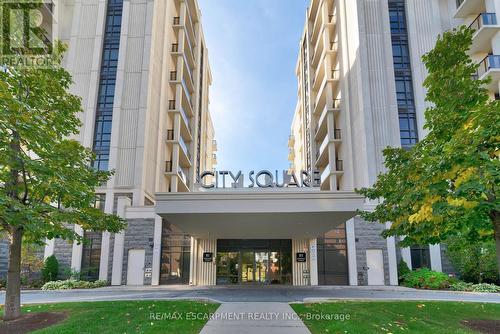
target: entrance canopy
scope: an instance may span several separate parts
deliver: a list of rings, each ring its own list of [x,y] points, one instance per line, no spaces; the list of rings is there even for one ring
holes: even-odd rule
[[[356,215],[356,209],[362,209],[364,204],[364,198],[356,193],[350,192],[302,191],[257,191],[229,191],[174,193],[161,193],[156,195],[156,213],[185,232],[197,238],[210,239],[259,239],[314,238],[332,229]]]

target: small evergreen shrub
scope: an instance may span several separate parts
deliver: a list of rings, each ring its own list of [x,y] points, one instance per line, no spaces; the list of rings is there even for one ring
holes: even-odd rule
[[[44,290],[57,290],[80,289],[89,289],[103,287],[108,285],[108,282],[105,280],[100,280],[93,282],[77,280],[69,279],[62,281],[51,281],[44,284],[41,289]]]
[[[427,268],[421,268],[414,271],[407,273],[403,278],[403,285],[407,287],[425,289],[445,289],[449,288],[452,283],[454,283],[452,279],[445,274],[440,272],[436,272],[431,270]]]
[[[398,278],[400,284],[403,280],[404,276],[411,272],[410,268],[404,260],[400,260],[399,264],[398,265]]]
[[[42,277],[45,283],[46,282],[53,281],[57,279],[57,277],[59,269],[59,264],[57,258],[53,255],[51,255],[45,260],[44,265],[42,269]]]

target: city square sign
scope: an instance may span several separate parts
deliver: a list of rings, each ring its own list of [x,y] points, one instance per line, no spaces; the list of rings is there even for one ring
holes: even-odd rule
[[[281,188],[288,187],[307,188],[320,187],[321,181],[320,170],[315,170],[311,171],[303,170],[298,173],[284,170],[280,173],[277,169],[274,174],[268,170],[255,171],[251,170],[247,176],[248,188]],[[236,173],[229,171],[205,171],[201,173],[198,182],[202,188],[208,189],[229,188],[244,188],[245,176],[241,170]]]

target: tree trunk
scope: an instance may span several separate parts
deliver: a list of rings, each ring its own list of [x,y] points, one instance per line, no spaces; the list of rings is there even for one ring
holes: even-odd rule
[[[496,250],[497,262],[499,278],[500,281],[500,212],[496,211],[491,215],[492,217],[492,221],[494,225],[494,233],[496,245]]]
[[[21,259],[22,229],[18,228],[14,228],[10,236],[8,272],[7,279],[7,286],[5,298],[5,311],[3,319],[7,321],[16,319],[21,316],[20,299],[20,285]]]

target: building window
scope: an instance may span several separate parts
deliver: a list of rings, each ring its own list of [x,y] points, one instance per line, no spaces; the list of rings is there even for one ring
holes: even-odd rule
[[[317,239],[318,278],[318,285],[348,285],[348,269],[347,248],[345,223],[340,226],[326,233]]]
[[[101,251],[102,237],[102,232],[84,231],[84,237],[85,241],[82,248],[82,256],[81,269],[80,274],[82,279],[94,281],[99,279],[99,271]],[[106,194],[96,194],[96,198],[95,202],[94,207],[104,212],[105,206],[105,202]]]
[[[405,6],[405,0],[389,0],[389,13],[394,67],[396,84],[396,90],[399,118],[401,144],[403,148],[410,148],[418,142],[418,133],[412,76],[409,48]]]
[[[430,257],[429,246],[427,245],[425,246],[413,246],[410,248],[411,254],[411,262],[412,269],[425,268],[431,268]]]
[[[117,68],[119,51],[121,27],[123,0],[108,0],[105,27],[100,74],[99,86],[96,110],[93,145],[93,150],[96,156],[93,163],[93,167],[100,170],[108,170],[109,166],[109,161],[112,121]]]
[[[191,241],[191,237],[183,232],[174,225],[163,221],[162,228],[161,255],[160,284],[189,284],[190,263]]]

